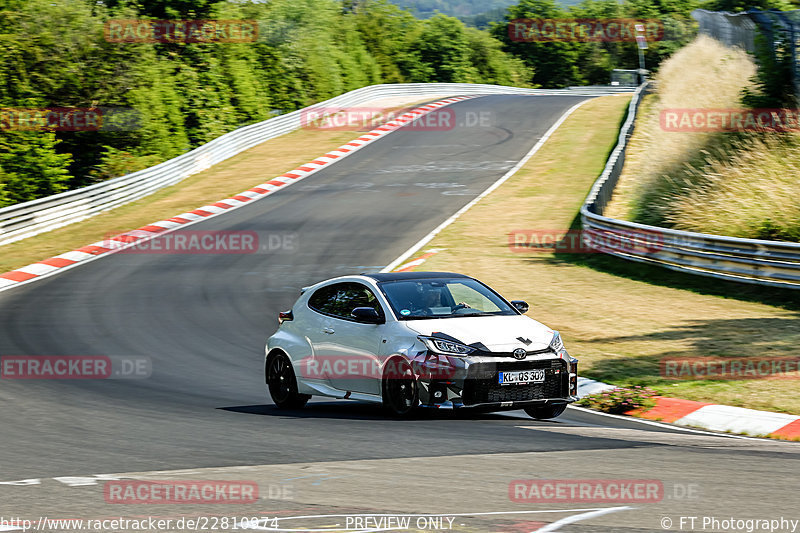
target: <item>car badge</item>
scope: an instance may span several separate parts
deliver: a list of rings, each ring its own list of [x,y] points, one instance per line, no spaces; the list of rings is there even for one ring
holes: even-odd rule
[[[527,354],[526,350],[522,348],[518,348],[513,351],[513,355],[515,359],[521,360],[526,358]]]

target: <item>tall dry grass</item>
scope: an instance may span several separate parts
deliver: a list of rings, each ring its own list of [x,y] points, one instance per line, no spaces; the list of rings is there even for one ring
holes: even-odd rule
[[[644,100],[620,183],[606,214],[644,223],[702,232],[756,238],[800,240],[800,136],[793,134],[763,133],[740,134],[692,132],[668,132],[661,129],[660,115],[663,110],[679,108],[741,108],[740,96],[745,87],[753,89],[751,79],[757,70],[754,62],[745,52],[728,48],[705,36],[701,36],[663,63],[656,79],[656,92]]]

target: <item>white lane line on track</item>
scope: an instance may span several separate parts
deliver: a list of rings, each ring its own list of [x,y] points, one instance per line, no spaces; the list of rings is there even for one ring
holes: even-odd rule
[[[534,531],[533,533],[544,533],[558,531],[562,526],[588,519],[619,511],[633,509],[630,507],[625,506],[623,507],[618,507],[601,509],[563,518]]]
[[[434,238],[439,233],[455,221],[463,214],[482,199],[500,186],[522,168],[569,116],[581,106],[593,98],[588,97],[566,111],[547,131],[534,146],[517,164],[480,194],[411,247],[381,271],[383,273],[391,272]]]
[[[296,532],[310,532],[314,533],[328,532],[367,533],[382,531],[396,530],[396,527],[388,528],[383,527],[365,528],[327,528],[311,529],[307,528],[293,529],[277,527],[278,523],[283,520],[289,520],[360,517],[468,517],[533,514],[537,514],[578,512],[579,514],[563,518],[535,530],[530,533],[544,533],[558,531],[561,526],[615,512],[634,509],[634,507],[626,506],[604,508],[562,509],[515,511],[502,511],[467,513],[421,513],[415,514],[393,513],[334,514],[308,515],[268,518],[255,521],[243,521],[238,524],[243,528],[262,531],[291,533]],[[276,527],[260,526],[260,522],[276,524]]]
[[[0,481],[0,485],[22,486],[33,485],[37,485],[41,484],[41,479],[35,478],[31,478],[33,479],[29,479],[14,481]]]

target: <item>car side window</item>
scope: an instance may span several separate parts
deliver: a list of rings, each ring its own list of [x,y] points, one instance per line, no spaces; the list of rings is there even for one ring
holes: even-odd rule
[[[308,304],[311,309],[321,313],[343,319],[352,320],[351,313],[357,307],[372,307],[382,316],[384,315],[382,308],[373,292],[366,286],[359,283],[348,282],[335,284],[319,289],[310,297]]]

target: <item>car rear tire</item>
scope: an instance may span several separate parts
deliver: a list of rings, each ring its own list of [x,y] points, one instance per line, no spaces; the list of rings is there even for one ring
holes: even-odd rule
[[[304,407],[311,396],[298,393],[297,382],[296,377],[289,357],[282,353],[278,353],[269,358],[265,370],[265,377],[268,388],[273,401],[278,408],[285,409],[298,409]]]
[[[556,418],[564,412],[568,404],[549,404],[549,405],[530,407],[524,409],[528,415],[536,419],[549,419]]]
[[[394,359],[387,364],[387,369],[384,375],[382,386],[382,396],[384,409],[391,415],[395,417],[408,417],[417,406],[419,397],[418,384],[411,365],[403,359]]]

